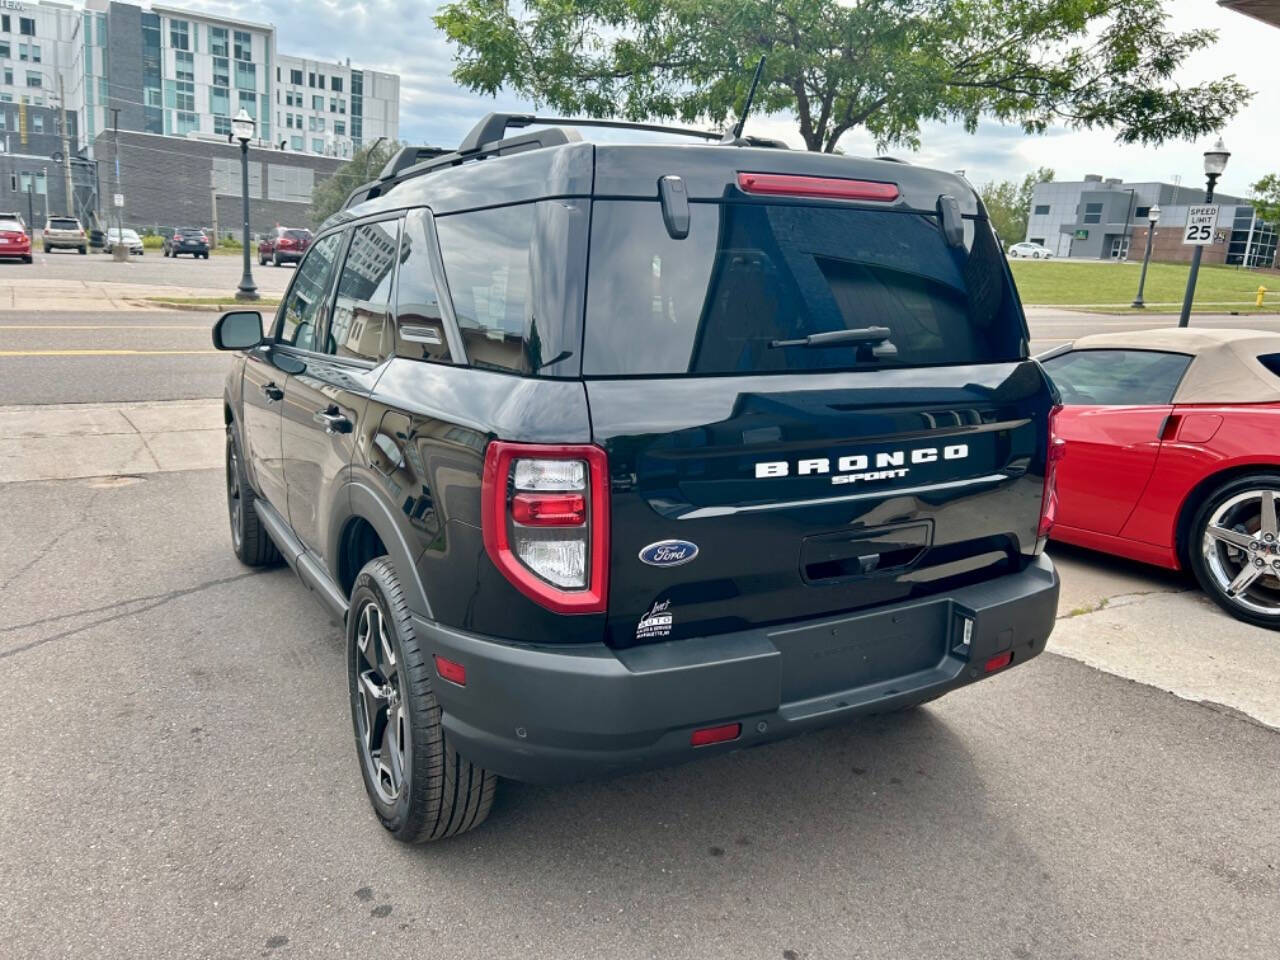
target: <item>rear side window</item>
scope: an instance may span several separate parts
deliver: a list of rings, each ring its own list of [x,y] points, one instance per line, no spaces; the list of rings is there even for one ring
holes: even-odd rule
[[[1280,376],[1280,353],[1275,354],[1264,355],[1257,357],[1263,366],[1275,375]]]
[[[386,357],[389,349],[389,323],[392,286],[398,249],[399,220],[390,220],[355,227],[338,283],[324,352],[340,356],[377,362]]]
[[[1024,357],[1023,323],[994,235],[984,222],[966,224],[967,244],[957,249],[946,245],[935,217],[858,208],[752,203],[693,204],[689,237],[674,241],[664,226],[659,203],[646,201],[599,201],[593,209],[583,372],[590,375],[740,374],[994,362]],[[779,345],[815,334],[886,327],[892,349],[868,343],[818,347]]]
[[[430,218],[423,210],[409,212],[403,224],[399,255],[400,265],[397,284],[395,353],[406,358],[448,362],[451,358],[438,293],[433,273],[428,236]]]
[[[311,247],[300,265],[281,309],[281,325],[277,340],[304,350],[316,350],[317,325],[322,321],[322,307],[339,249],[342,233],[336,233],[325,237]]]
[[[1065,403],[1080,405],[1162,405],[1171,403],[1175,392],[1192,358],[1183,354],[1138,350],[1083,350],[1066,353],[1045,361],[1044,368],[1059,390]]]

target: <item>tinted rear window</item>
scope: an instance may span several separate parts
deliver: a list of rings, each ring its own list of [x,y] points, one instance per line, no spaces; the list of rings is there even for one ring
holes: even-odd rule
[[[282,231],[281,236],[296,240],[303,240],[310,239],[312,235],[309,231],[303,230],[292,229]]]
[[[79,229],[80,225],[77,220],[69,219],[60,219],[51,219],[49,222],[51,228],[61,230],[74,230]]]
[[[1280,353],[1259,356],[1259,360],[1270,372],[1280,376]]]
[[[1001,251],[986,223],[966,222],[966,246],[954,249],[945,243],[936,218],[914,214],[798,204],[693,204],[689,237],[676,241],[668,235],[658,202],[599,201],[593,211],[583,372],[590,375],[695,374],[751,373],[995,362],[1024,357],[1022,318],[1006,275]],[[869,327],[887,327],[896,356],[873,356],[868,346],[775,347],[773,341],[801,339],[811,334]]]

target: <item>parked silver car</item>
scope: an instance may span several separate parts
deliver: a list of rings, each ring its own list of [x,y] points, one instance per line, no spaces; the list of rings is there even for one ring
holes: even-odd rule
[[[54,249],[76,249],[82,255],[87,254],[88,240],[86,233],[79,221],[75,218],[51,216],[47,220],[42,236],[43,251],[47,254]]]
[[[145,253],[143,242],[135,230],[126,228],[122,230],[115,228],[110,228],[106,233],[104,248],[106,252],[113,252],[117,245],[123,245],[130,254],[141,256]]]

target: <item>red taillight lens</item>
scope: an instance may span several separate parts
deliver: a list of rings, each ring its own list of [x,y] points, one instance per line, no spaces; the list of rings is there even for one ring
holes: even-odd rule
[[[891,202],[899,199],[899,189],[895,183],[809,176],[739,172],[737,178],[739,189],[750,194],[776,196],[796,196],[820,198]]]
[[[438,675],[444,679],[460,686],[466,686],[466,671],[463,665],[436,654],[434,660]]]
[[[1007,651],[996,655],[987,660],[984,666],[984,672],[989,673],[997,671],[1006,667],[1013,661],[1013,655],[1012,651]]]
[[[1057,435],[1056,422],[1061,410],[1061,406],[1054,406],[1049,416],[1047,451],[1041,513],[1038,529],[1038,537],[1043,539],[1049,536],[1056,519],[1058,500],[1056,481],[1058,466],[1067,453],[1066,441]]]
[[[603,612],[606,608],[609,532],[607,457],[602,449],[592,446],[557,446],[493,441],[486,450],[482,491],[482,526],[486,551],[492,562],[521,593],[550,610],[566,614]]]
[[[691,745],[695,747],[731,741],[737,739],[741,732],[741,723],[734,723],[696,730],[692,734],[690,740]]]

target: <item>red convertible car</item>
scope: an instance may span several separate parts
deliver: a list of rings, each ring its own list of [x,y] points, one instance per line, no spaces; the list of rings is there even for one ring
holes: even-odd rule
[[[1280,335],[1248,330],[1204,329],[1164,329],[1087,336],[1040,357],[1061,394],[1063,406],[1055,419],[1055,436],[1065,441],[1065,453],[1056,473],[1058,506],[1052,539],[1174,569],[1191,569],[1204,590],[1231,615],[1255,624],[1280,630],[1280,362]]]

